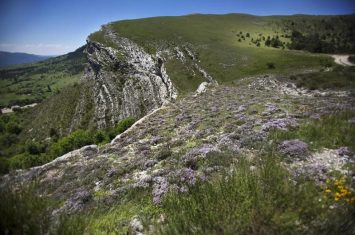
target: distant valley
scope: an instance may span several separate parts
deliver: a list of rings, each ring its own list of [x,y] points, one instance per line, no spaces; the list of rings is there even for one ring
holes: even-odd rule
[[[31,54],[23,53],[16,53],[0,51],[0,68],[10,66],[23,64],[32,63],[45,60],[52,57],[54,56],[44,56]]]

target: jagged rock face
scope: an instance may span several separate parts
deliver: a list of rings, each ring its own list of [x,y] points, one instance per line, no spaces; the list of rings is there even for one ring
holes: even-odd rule
[[[177,94],[176,90],[166,72],[164,65],[164,59],[147,53],[140,47],[128,39],[119,36],[106,25],[102,30],[105,32],[105,40],[109,41],[115,48],[105,46],[97,42],[88,40],[86,51],[89,63],[88,67],[85,74],[85,79],[93,80],[95,83],[94,87],[95,107],[95,121],[100,129],[101,128],[114,125],[114,123],[126,117],[141,117],[150,111],[160,106],[169,101],[176,98]]]

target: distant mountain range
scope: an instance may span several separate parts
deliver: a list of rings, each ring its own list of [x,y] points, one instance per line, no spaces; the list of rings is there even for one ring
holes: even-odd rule
[[[23,64],[41,61],[53,57],[51,56],[44,56],[31,54],[23,53],[16,53],[6,52],[0,51],[0,68],[3,67],[7,67],[7,66]]]

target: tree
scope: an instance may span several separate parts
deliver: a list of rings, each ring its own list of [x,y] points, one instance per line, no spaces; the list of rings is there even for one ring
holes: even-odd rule
[[[273,37],[270,42],[270,46],[275,47],[273,48],[278,48],[283,46],[282,42],[280,41],[278,37],[275,38]]]
[[[90,133],[86,131],[82,130],[77,130],[72,133],[68,136],[62,138],[52,146],[52,154],[56,156],[60,156],[61,155],[69,152],[75,149],[80,148],[86,145],[92,144],[95,142],[94,141]]]
[[[268,46],[268,48],[271,44],[271,39],[270,41],[269,36],[265,42],[265,46]]]

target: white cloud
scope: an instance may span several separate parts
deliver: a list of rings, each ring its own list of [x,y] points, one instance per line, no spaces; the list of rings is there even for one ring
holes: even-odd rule
[[[32,44],[22,44],[4,43],[0,43],[0,51],[17,52],[21,52],[34,54],[41,55],[58,55],[67,53],[75,50],[78,47],[59,44],[48,44],[44,43]]]

